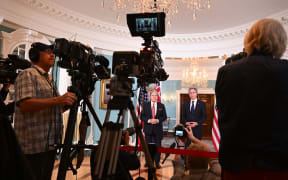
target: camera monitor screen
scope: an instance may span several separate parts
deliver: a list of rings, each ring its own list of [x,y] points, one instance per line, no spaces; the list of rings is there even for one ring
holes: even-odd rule
[[[139,32],[157,32],[157,19],[156,17],[152,17],[150,18],[136,18],[136,31]]]
[[[147,13],[131,14],[127,14],[127,22],[130,32],[132,36],[138,36],[147,37],[151,36],[161,37],[165,35],[165,13],[163,12],[159,12],[161,13]]]

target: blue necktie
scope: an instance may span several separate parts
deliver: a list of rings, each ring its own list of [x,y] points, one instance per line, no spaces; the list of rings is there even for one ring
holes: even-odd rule
[[[192,101],[192,104],[190,112],[194,112],[194,101]]]

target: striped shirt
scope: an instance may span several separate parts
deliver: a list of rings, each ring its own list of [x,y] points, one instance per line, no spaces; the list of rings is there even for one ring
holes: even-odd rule
[[[14,125],[15,131],[24,154],[33,154],[37,153],[44,152],[52,148],[48,145],[52,145],[55,143],[60,143],[61,139],[63,126],[62,117],[62,107],[58,106],[50,107],[37,111],[33,112],[20,112],[19,103],[24,100],[29,98],[38,99],[49,98],[59,96],[59,94],[53,81],[51,76],[46,73],[43,69],[38,66],[32,66],[34,67],[25,70],[19,74],[15,82],[15,100],[16,104],[15,109],[15,123]]]

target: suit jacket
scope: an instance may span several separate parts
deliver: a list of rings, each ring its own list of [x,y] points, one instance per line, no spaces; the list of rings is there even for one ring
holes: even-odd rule
[[[271,56],[257,55],[253,55],[224,66],[219,69],[217,77],[215,90],[216,94],[217,106],[219,110],[218,119],[221,138],[219,153],[219,160],[225,171],[235,171],[253,167],[258,168],[264,168],[276,170],[283,170],[288,171],[288,165],[283,162],[288,162],[288,92],[288,60],[275,59]]]
[[[186,123],[187,122],[196,122],[198,123],[198,127],[201,128],[202,123],[206,120],[206,106],[204,102],[198,99],[197,98],[197,102],[195,110],[192,117],[188,114],[190,114],[190,99],[189,101],[185,101],[183,105],[182,114],[182,119],[184,126]]]
[[[151,135],[153,134],[157,136],[156,138],[158,138],[162,139],[163,137],[163,124],[162,124],[167,118],[166,112],[164,104],[157,102],[157,111],[155,117],[155,119],[158,119],[159,121],[160,122],[154,125],[147,122],[149,121],[147,120],[152,119],[152,113],[151,102],[148,102],[143,104],[143,110],[141,113],[141,120],[144,121],[144,131],[145,135]]]

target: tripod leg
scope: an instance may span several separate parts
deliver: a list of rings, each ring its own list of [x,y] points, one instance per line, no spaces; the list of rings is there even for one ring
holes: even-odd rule
[[[92,115],[100,130],[102,130],[102,125],[93,107],[91,103],[87,97],[86,97],[82,100],[84,100],[88,107],[88,108]]]
[[[118,161],[119,150],[121,141],[122,133],[122,128],[118,128],[120,129],[115,129],[113,134],[115,134],[111,147],[111,153],[112,151],[111,158],[109,164],[108,173],[106,174],[110,175],[114,175],[116,173],[116,169]],[[118,125],[120,118],[120,113],[122,113],[122,118],[120,124],[123,124],[124,122],[126,110],[121,109],[119,113],[117,123]]]
[[[75,124],[76,122],[78,109],[78,105],[79,101],[75,101],[73,105],[71,109],[70,109],[68,122],[65,135],[63,150],[62,150],[60,163],[57,178],[57,180],[65,180],[66,174],[67,169],[69,164],[69,160],[70,150],[72,145],[72,141],[73,137]]]
[[[104,127],[102,131],[102,132],[99,145],[97,150],[96,157],[94,163],[96,162],[96,167],[94,173],[94,174],[97,178],[98,175],[98,179],[101,179],[102,177],[103,170],[106,159],[107,151],[108,141],[110,137],[110,133],[107,128],[108,127]],[[108,109],[106,113],[104,124],[108,122],[110,115],[111,109]]]

